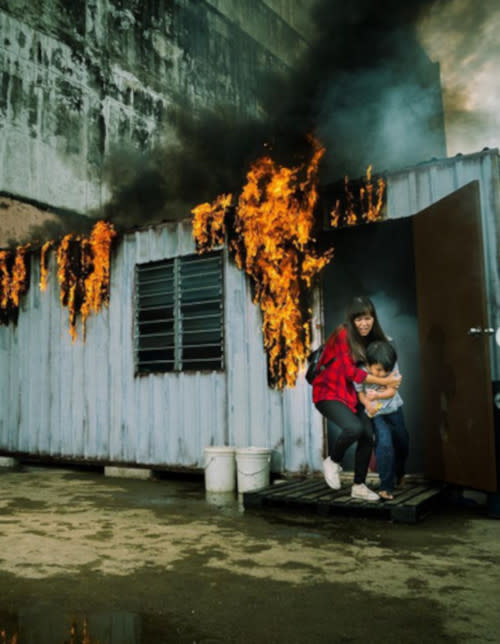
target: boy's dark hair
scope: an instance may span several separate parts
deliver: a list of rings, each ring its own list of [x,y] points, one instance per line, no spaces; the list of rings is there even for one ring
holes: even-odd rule
[[[368,365],[379,364],[384,368],[384,370],[389,372],[393,370],[395,364],[397,359],[397,354],[393,346],[388,341],[374,341],[367,346],[366,353],[366,361]]]

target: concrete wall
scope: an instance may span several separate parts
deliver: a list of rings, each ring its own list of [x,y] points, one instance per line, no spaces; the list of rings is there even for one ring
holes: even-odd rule
[[[233,104],[242,115],[258,115],[260,110],[258,72],[265,69],[280,70],[291,64],[306,45],[308,0],[299,2],[268,0],[77,0],[70,3],[59,0],[0,0],[0,191],[83,213],[101,204],[107,197],[102,180],[102,166],[106,153],[115,142],[131,142],[138,148],[145,149],[165,135],[169,107],[185,102],[188,108],[210,107],[220,103]],[[306,27],[300,35],[298,29],[302,21]]]

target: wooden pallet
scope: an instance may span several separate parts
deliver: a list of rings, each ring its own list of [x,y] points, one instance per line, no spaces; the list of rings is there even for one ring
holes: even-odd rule
[[[312,512],[322,515],[344,514],[385,518],[402,523],[416,523],[425,517],[441,500],[444,486],[429,483],[408,485],[403,489],[394,493],[394,499],[390,501],[368,502],[350,497],[351,485],[347,485],[336,491],[328,487],[323,479],[310,478],[303,480],[295,480],[269,486],[257,491],[243,493],[243,504],[245,508],[279,508]]]

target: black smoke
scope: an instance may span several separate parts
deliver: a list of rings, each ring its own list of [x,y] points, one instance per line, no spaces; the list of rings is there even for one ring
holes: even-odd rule
[[[257,104],[261,106],[262,117],[244,118],[235,107],[220,105],[213,111],[192,111],[187,104],[171,110],[168,116],[169,132],[165,143],[141,152],[124,144],[113,148],[106,161],[103,176],[111,197],[103,207],[89,214],[93,218],[107,218],[120,230],[165,220],[175,220],[189,216],[191,208],[204,201],[212,201],[220,192],[238,194],[251,161],[268,152],[280,163],[293,165],[308,159],[312,149],[307,135],[313,133],[327,146],[327,152],[321,166],[321,180],[326,184],[346,175],[359,177],[371,163],[375,172],[394,168],[444,154],[444,130],[438,71],[430,62],[417,41],[415,26],[422,15],[436,0],[349,0],[319,0],[313,9],[314,37],[300,63],[284,74],[274,74],[262,69],[259,73]]]

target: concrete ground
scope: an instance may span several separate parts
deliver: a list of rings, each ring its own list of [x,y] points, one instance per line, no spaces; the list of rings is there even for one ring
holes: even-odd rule
[[[499,642],[500,638],[500,521],[487,518],[480,506],[447,507],[416,525],[402,525],[370,518],[323,518],[272,511],[244,511],[235,499],[228,504],[206,501],[202,479],[127,480],[107,478],[98,472],[34,467],[0,473],[0,642],[44,644],[83,643],[101,644],[212,643],[412,643]]]

